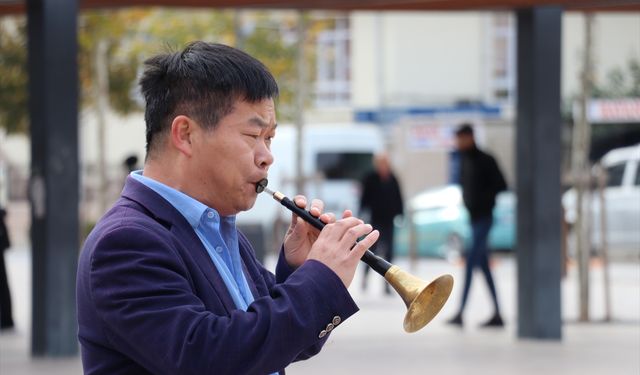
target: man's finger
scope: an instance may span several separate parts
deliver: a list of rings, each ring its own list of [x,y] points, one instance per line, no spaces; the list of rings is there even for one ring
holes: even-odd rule
[[[293,199],[294,203],[299,207],[304,209],[305,208],[307,203],[306,198],[305,196],[301,195],[296,195]],[[295,228],[297,221],[298,216],[294,213],[292,213],[291,220],[291,225],[290,223],[291,228]]]
[[[296,195],[293,199],[294,203],[299,207],[305,209],[307,204],[307,200],[305,196],[301,195]]]
[[[358,219],[351,217],[352,218],[341,219],[329,224],[325,228],[321,233],[325,238],[335,241],[339,242],[343,237],[345,232],[350,228],[360,224],[362,222]]]
[[[324,202],[321,200],[317,199],[313,199],[311,205],[311,207],[309,211],[313,216],[318,217],[322,214],[324,207]]]
[[[328,224],[333,223],[336,221],[336,217],[335,214],[331,213],[323,213],[323,214],[319,216],[319,218],[323,223]]]
[[[354,246],[349,254],[349,257],[353,258],[357,261],[359,261],[367,250],[378,240],[380,234],[378,230],[374,230]]]
[[[373,228],[368,224],[359,224],[350,228],[346,231],[341,239],[342,244],[349,247],[355,243],[357,239],[371,232]]]
[[[363,224],[363,221],[357,218],[353,217],[347,217],[349,218],[344,218],[336,221],[334,224],[337,227],[341,237],[342,237],[347,230],[352,227],[361,224]]]

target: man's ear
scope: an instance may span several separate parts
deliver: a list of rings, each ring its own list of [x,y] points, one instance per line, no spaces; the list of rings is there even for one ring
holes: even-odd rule
[[[193,149],[192,141],[195,129],[198,125],[188,116],[180,115],[174,118],[171,125],[170,136],[170,141],[174,148],[189,157],[192,155]]]

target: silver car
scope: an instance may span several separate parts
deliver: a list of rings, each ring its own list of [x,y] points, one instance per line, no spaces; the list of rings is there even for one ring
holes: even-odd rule
[[[640,257],[640,143],[634,146],[615,149],[610,151],[601,158],[600,163],[607,173],[607,183],[604,191],[606,218],[606,236],[611,255],[618,255]],[[589,194],[590,200],[586,201],[585,209],[589,209],[591,242],[594,250],[600,249],[601,245],[600,212],[600,198],[596,189]],[[572,188],[563,195],[562,202],[565,209],[565,220],[572,226],[576,221],[576,191]]]

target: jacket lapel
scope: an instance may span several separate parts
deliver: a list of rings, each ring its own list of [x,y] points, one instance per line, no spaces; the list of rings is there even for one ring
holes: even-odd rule
[[[192,255],[200,270],[205,277],[210,283],[229,314],[237,308],[219,272],[213,263],[208,254],[206,249],[193,229],[180,212],[167,201],[150,188],[129,176],[126,181],[122,194],[122,196],[138,203],[148,210],[152,217],[166,227],[179,239],[181,243],[186,249],[188,253]]]

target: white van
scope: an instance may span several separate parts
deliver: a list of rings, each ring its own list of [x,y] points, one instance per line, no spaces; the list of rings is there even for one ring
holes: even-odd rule
[[[330,124],[309,124],[304,126],[302,146],[302,165],[305,182],[304,192],[296,191],[296,161],[295,148],[297,132],[295,126],[279,124],[271,147],[275,160],[269,171],[269,189],[280,191],[291,198],[297,194],[303,194],[310,198],[319,198],[325,202],[325,211],[335,213],[338,217],[346,208],[356,212],[359,204],[360,186],[359,182],[365,174],[372,169],[372,156],[384,150],[385,145],[382,131],[378,126],[369,124],[334,123]],[[259,195],[255,205],[250,211],[240,213],[237,217],[237,225],[251,240],[259,257],[270,251],[278,251],[273,249],[282,239],[282,235],[290,220],[291,213],[265,193]]]
[[[640,143],[634,146],[615,149],[608,152],[601,158],[600,162],[607,172],[607,185],[604,190],[606,215],[607,237],[608,246],[612,255],[631,255],[636,258],[640,255]],[[591,196],[591,232],[592,248],[598,249],[601,243],[600,216],[600,199],[596,191],[592,191]],[[576,212],[575,208],[576,194],[575,189],[570,189],[562,197],[563,205],[566,211],[565,220],[572,225],[576,220]]]

